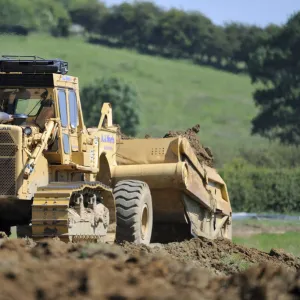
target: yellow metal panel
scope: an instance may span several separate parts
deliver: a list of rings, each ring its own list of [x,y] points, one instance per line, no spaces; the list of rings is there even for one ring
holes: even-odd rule
[[[180,163],[158,164],[148,164],[138,165],[118,166],[113,169],[113,177],[115,181],[118,181],[126,179],[136,179],[144,181],[152,188],[158,189],[159,188],[166,188],[170,187],[177,188],[184,188],[187,181],[187,174],[186,169],[187,167],[185,163],[179,162]]]
[[[186,192],[192,194],[192,195],[194,199],[196,198],[198,202],[200,202],[210,209],[213,209],[214,204],[213,204],[211,196],[198,173],[189,165],[188,168],[188,172],[189,176],[188,177],[188,181],[186,189]]]
[[[33,220],[44,219],[52,219],[56,220],[61,219],[67,220],[68,219],[68,215],[67,210],[60,211],[58,210],[52,210],[54,209],[48,210],[41,209],[39,210],[35,209],[33,210],[32,211],[32,218]]]
[[[178,153],[178,138],[166,138],[164,139],[144,139],[122,140],[117,145],[117,161],[118,165],[141,164],[173,163],[179,162]]]
[[[229,202],[225,201],[222,199],[218,199],[217,204],[217,209],[221,210],[222,212],[223,213],[227,215],[231,215],[232,211],[231,206]]]

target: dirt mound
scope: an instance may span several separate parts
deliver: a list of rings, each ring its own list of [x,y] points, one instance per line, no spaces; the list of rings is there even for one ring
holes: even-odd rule
[[[246,271],[239,274],[236,274],[228,278],[224,278],[219,280],[211,281],[206,288],[206,299],[259,299],[266,299],[270,300],[279,299],[290,300],[295,299],[299,299],[300,295],[300,284],[299,279],[300,273],[290,272],[282,267],[269,265],[259,265],[261,266],[253,267]]]
[[[66,244],[56,240],[41,241],[37,245],[29,240],[5,240],[0,248],[0,282],[1,288],[0,299],[41,299],[45,300],[56,299],[234,299],[298,299],[300,294],[300,272],[296,272],[299,266],[295,259],[288,255],[275,250],[268,254],[256,250],[239,247],[223,241],[210,242],[204,239],[181,243],[174,243],[157,247],[138,246],[126,243],[123,247],[115,245],[95,244]],[[263,264],[251,268],[245,272],[219,277],[215,274],[220,268],[217,261],[222,261],[223,257],[221,253],[227,251],[234,254],[236,250],[241,255],[240,259],[246,259],[255,263],[262,261],[272,263],[272,265]],[[234,270],[223,270],[223,273],[230,273]]]
[[[190,262],[200,267],[208,269],[212,272],[219,275],[230,275],[242,271],[251,266],[260,263],[269,263],[273,265],[281,266],[294,271],[300,269],[300,260],[292,255],[285,253],[281,250],[273,249],[268,253],[256,249],[248,248],[235,244],[225,239],[220,239],[212,241],[203,238],[177,243],[171,243],[164,245],[160,244],[149,247],[145,246],[139,246],[127,243],[123,245],[125,252],[133,254],[141,252],[145,252],[149,254],[160,254],[165,255],[182,262]]]
[[[199,161],[204,163],[209,166],[213,167],[214,158],[210,148],[206,147],[205,147],[201,144],[199,136],[197,134],[200,130],[200,125],[198,124],[193,127],[188,129],[185,131],[169,131],[166,135],[165,133],[164,138],[182,136],[188,139]]]
[[[148,256],[142,253],[134,255],[126,255],[119,246],[97,245],[67,245],[57,241],[47,241],[40,243],[33,247],[19,240],[5,242],[0,251],[1,256],[0,267],[0,280],[1,288],[0,299],[16,299],[20,300],[27,299],[87,299],[173,299],[177,296],[181,299],[197,299],[199,288],[204,287],[213,276],[209,273],[184,264],[179,262],[173,262],[171,258],[156,256]]]

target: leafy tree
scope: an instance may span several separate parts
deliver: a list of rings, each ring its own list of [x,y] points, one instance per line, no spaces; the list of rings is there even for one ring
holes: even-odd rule
[[[115,77],[109,77],[98,80],[93,84],[83,88],[81,96],[82,107],[87,126],[97,126],[100,118],[100,113],[102,105],[105,101],[111,103],[113,110],[113,118],[114,122],[120,125],[123,133],[130,135],[135,135],[137,131],[137,127],[139,123],[139,118],[137,113],[138,101],[138,95],[134,88],[126,83]]]
[[[135,13],[133,5],[125,2],[121,4],[111,7],[108,14],[104,18],[103,23],[102,21],[101,31],[104,35],[115,38],[121,42],[128,47],[134,48],[138,43],[138,38],[136,34],[135,17]]]
[[[162,14],[154,31],[153,44],[163,51],[167,51],[171,53],[173,57],[191,56],[197,53],[203,53],[210,33],[209,32],[211,21],[202,14],[194,12],[189,13],[176,9],[172,9]]]
[[[56,26],[52,28],[51,32],[53,36],[62,37],[68,37],[70,33],[69,29],[70,25],[69,19],[65,18],[58,18],[58,20]]]
[[[264,29],[268,35],[270,38],[270,36],[278,34],[281,29],[281,27],[275,24],[271,24],[273,23],[270,24],[264,28]]]
[[[34,11],[29,0],[18,0],[14,1],[6,0],[0,0],[0,31],[9,32],[14,32],[18,33],[17,29],[25,34],[31,30],[35,29],[37,26]]]
[[[240,36],[240,49],[235,53],[235,57],[237,61],[248,63],[251,53],[252,53],[263,43],[269,38],[269,33],[265,30],[257,26],[244,26],[243,35]]]
[[[232,50],[231,46],[224,33],[224,29],[220,26],[216,26],[212,25],[209,27],[210,33],[210,34],[208,38],[205,42],[206,46],[203,50],[203,51],[207,56],[211,58],[214,57],[219,65],[220,66],[223,58],[227,59],[233,56]]]
[[[67,36],[70,23],[70,19],[68,13],[60,2],[43,0],[18,0],[14,1],[4,0],[0,0],[0,4],[1,8],[0,13],[0,31],[9,31],[18,33],[36,31],[56,32],[57,35]]]
[[[133,5],[135,21],[132,24],[134,27],[138,45],[139,48],[148,46],[153,44],[153,38],[154,38],[153,34],[156,27],[158,23],[160,17],[162,16],[163,12],[161,9],[151,2],[135,2]]]
[[[236,53],[240,51],[241,46],[241,42],[242,36],[243,36],[245,31],[245,28],[242,23],[232,22],[230,23],[225,24],[224,30],[226,37],[226,39],[231,49],[230,50],[231,56],[230,58],[232,62],[238,62],[236,58]]]
[[[270,139],[278,139],[283,143],[300,145],[300,124],[299,120],[300,110],[300,55],[299,57],[300,49],[300,12],[290,18],[285,26],[280,30],[275,30],[275,34],[272,36],[251,55],[248,67],[253,83],[260,83],[260,87],[255,91],[254,96],[255,102],[260,110],[258,114],[252,121],[253,126],[252,131],[253,134],[259,134]]]
[[[100,2],[96,0],[81,0],[69,1],[63,0],[65,1],[65,5],[68,9],[73,23],[83,26],[88,32],[98,32],[101,25],[102,20],[104,16],[107,12],[107,8],[104,3]]]
[[[182,50],[192,56],[197,53],[202,54],[207,53],[209,49],[208,48],[208,44],[212,37],[212,32],[215,27],[209,18],[200,13],[196,12],[189,13],[185,13],[185,16],[182,18],[181,23],[182,29],[185,35],[186,39],[186,44],[182,44]]]
[[[13,1],[7,0],[0,0],[0,32],[14,32],[25,35],[31,31],[40,31],[49,32],[55,36],[68,36],[71,23],[80,25],[88,32],[94,34],[89,37],[89,41],[104,43],[111,45],[136,49],[151,53],[157,53],[168,57],[192,59],[196,62],[207,63],[223,69],[223,61],[227,62],[227,70],[237,70],[241,62],[248,63],[251,53],[255,52],[261,44],[265,44],[269,37],[277,34],[281,31],[281,27],[271,24],[263,29],[256,26],[251,26],[240,23],[230,23],[223,26],[216,26],[209,18],[198,12],[188,12],[178,9],[164,10],[149,1],[136,1],[132,3],[124,2],[119,5],[108,7],[102,2],[97,0],[17,0]]]
[[[155,38],[153,38],[154,45],[158,48],[161,53],[166,51],[172,53],[172,56],[177,57],[182,55],[182,45],[186,45],[188,43],[187,38],[184,33],[182,27],[180,26],[185,13],[182,11],[175,9],[171,9],[163,14],[159,20],[158,24],[155,29],[154,34]]]
[[[275,169],[276,168],[289,168],[287,169],[293,168],[300,167],[300,152],[298,147],[293,145],[288,146],[279,144],[275,142],[271,142],[264,146],[259,147],[254,145],[252,149],[248,147],[242,147],[240,150],[239,156],[253,166],[258,167],[263,167]]]
[[[35,13],[35,17],[37,24],[36,30],[49,32],[56,36],[61,36],[65,37],[69,35],[69,28],[71,24],[71,20],[69,15],[67,11],[64,7],[59,1],[37,0],[31,0],[31,4],[34,9]]]
[[[68,12],[60,0],[49,1],[47,0],[17,0],[13,1],[7,0],[0,0],[0,32],[14,32],[20,34],[26,34],[32,31],[40,31],[49,32],[57,36],[68,36],[69,32],[69,28],[71,24],[71,20]]]

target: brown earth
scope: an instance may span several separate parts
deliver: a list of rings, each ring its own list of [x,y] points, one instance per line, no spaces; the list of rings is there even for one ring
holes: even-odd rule
[[[204,163],[207,165],[212,167],[213,165],[214,158],[211,150],[207,147],[205,147],[201,144],[200,139],[197,133],[200,131],[200,125],[198,124],[193,127],[188,129],[185,131],[169,131],[166,135],[165,133],[164,138],[182,136],[188,139],[199,161]]]
[[[148,254],[162,254],[175,260],[188,263],[192,263],[196,266],[208,269],[213,273],[217,275],[230,275],[243,270],[253,265],[260,263],[267,263],[284,267],[294,271],[300,269],[300,260],[292,255],[285,253],[281,250],[273,249],[268,253],[254,249],[250,249],[233,243],[225,239],[220,239],[212,241],[203,238],[191,239],[193,240],[178,243],[160,244],[149,247],[145,246],[139,246],[127,243],[123,245],[123,248],[126,253],[132,254],[138,253],[142,251]]]
[[[45,300],[56,299],[110,299],[114,300],[133,299],[285,299],[300,299],[300,282],[299,261],[292,256],[279,251],[272,250],[269,254],[253,249],[248,249],[220,240],[213,242],[203,239],[195,239],[181,243],[173,243],[165,245],[139,246],[127,243],[121,246],[100,244],[66,244],[56,240],[47,240],[34,244],[31,240],[7,240],[0,246],[0,299],[16,299],[20,300],[35,299]],[[241,267],[243,261],[256,265],[245,271],[236,273]]]

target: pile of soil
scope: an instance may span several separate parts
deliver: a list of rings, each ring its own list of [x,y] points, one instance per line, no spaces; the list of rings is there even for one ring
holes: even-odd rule
[[[182,136],[188,139],[199,161],[211,167],[213,167],[214,158],[212,152],[209,147],[204,147],[201,143],[199,138],[198,133],[200,130],[200,125],[198,124],[193,127],[188,129],[185,131],[169,131],[166,135],[165,133],[164,138]]]
[[[217,275],[230,275],[242,271],[246,268],[259,263],[268,263],[270,264],[284,267],[293,271],[300,269],[300,260],[292,255],[284,252],[279,249],[273,249],[268,253],[256,249],[248,248],[235,244],[228,240],[224,239],[218,239],[213,241],[202,238],[198,238],[178,243],[161,244],[153,245],[151,247],[143,245],[143,246],[127,243],[122,246],[126,253],[133,254],[139,253],[142,251],[148,254],[162,254],[178,261],[189,263],[193,262],[193,265],[207,269]]]
[[[220,252],[228,250],[234,252],[237,246],[223,241],[210,242],[204,239],[195,240],[182,243],[175,243],[153,247],[139,246],[126,243],[122,246],[101,244],[66,244],[57,240],[45,240],[36,244],[29,240],[7,240],[0,246],[0,282],[1,288],[0,299],[16,299],[20,300],[35,299],[113,299],[252,299],[296,299],[300,297],[299,264],[295,258],[279,252],[273,255],[250,249],[239,249],[238,253],[256,263],[264,261],[262,265],[254,266],[248,270],[228,276],[217,275],[213,270],[221,270],[216,265],[221,258]],[[210,265],[203,263],[210,260]],[[222,269],[223,273],[231,272]]]

